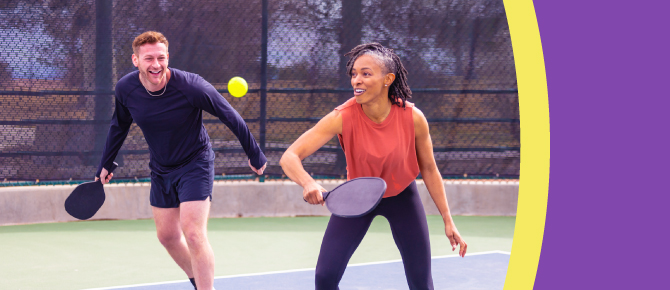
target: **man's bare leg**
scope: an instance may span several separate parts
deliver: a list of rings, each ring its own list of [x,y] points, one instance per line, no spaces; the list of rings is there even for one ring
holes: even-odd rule
[[[186,273],[189,278],[195,277],[194,276],[191,264],[191,258],[187,243],[182,231],[180,220],[180,208],[162,208],[152,207],[152,210],[156,226],[158,239],[181,269]]]
[[[214,256],[213,251],[207,237],[207,224],[211,202],[207,199],[202,201],[192,201],[180,203],[180,215],[181,225],[190,254],[192,268],[198,290],[209,290],[213,289],[214,268]]]

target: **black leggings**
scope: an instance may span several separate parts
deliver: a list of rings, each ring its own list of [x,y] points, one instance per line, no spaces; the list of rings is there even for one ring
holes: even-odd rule
[[[373,219],[378,215],[384,216],[389,222],[395,242],[401,254],[406,276],[410,290],[418,290],[433,289],[433,284],[431,272],[431,263],[430,244],[426,217],[415,182],[412,182],[404,191],[393,197],[383,198],[379,205],[371,212],[364,216],[356,218],[346,218],[331,216],[322,243],[316,269],[315,282],[317,290],[339,289],[338,285],[343,275],[349,260],[365,235]]]

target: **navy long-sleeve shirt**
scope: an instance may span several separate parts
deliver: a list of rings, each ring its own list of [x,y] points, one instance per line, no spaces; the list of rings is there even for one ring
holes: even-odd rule
[[[128,133],[133,120],[140,127],[148,144],[150,155],[150,169],[159,174],[165,174],[182,167],[205,151],[211,148],[210,140],[202,121],[203,110],[219,118],[237,137],[254,167],[260,169],[267,160],[241,116],[217,91],[212,85],[196,74],[170,68],[171,76],[162,95],[151,97],[139,80],[139,70],[129,73],[118,81],[115,91],[115,109],[102,158],[95,176],[100,176],[102,166],[109,170]],[[151,94],[160,94],[163,90]]]

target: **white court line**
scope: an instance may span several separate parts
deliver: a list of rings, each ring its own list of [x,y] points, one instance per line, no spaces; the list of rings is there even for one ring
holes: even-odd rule
[[[394,260],[382,261],[376,262],[372,262],[353,264],[348,264],[347,267],[363,266],[389,263],[400,262],[403,260],[401,259],[398,259]],[[510,255],[510,253],[509,252],[499,251],[495,250],[497,251],[489,251],[481,252],[466,254],[468,256],[482,255],[491,254],[503,254]],[[451,258],[460,257],[457,253],[452,255],[434,256],[430,259],[434,259]]]
[[[289,273],[308,271],[316,270],[314,268],[304,268],[300,269],[297,269],[256,273],[242,274],[213,277],[216,279],[222,279],[242,277],[248,277],[265,275]],[[148,286],[188,282],[188,280],[178,280],[174,281],[170,281],[150,283],[135,284],[131,285],[86,289],[83,290],[100,290],[119,289],[132,287]],[[392,260],[352,264],[348,264],[347,267],[352,267],[382,264],[401,262],[401,259]],[[489,251],[465,254],[471,256],[493,254],[501,254],[510,255],[510,252],[501,251],[495,250],[497,251]],[[439,259],[461,257],[456,254],[454,255],[433,256],[431,259]]]
[[[118,289],[122,289],[131,287],[150,286],[156,285],[173,284],[177,283],[190,282],[189,280],[177,280],[175,281],[168,281],[162,282],[146,283],[136,284],[120,286],[107,287],[99,288],[93,288],[81,289],[84,290],[101,290]]]

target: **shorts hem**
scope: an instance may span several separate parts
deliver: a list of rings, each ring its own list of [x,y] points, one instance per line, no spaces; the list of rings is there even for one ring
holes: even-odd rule
[[[153,207],[160,208],[170,209],[168,208],[179,208],[179,204],[178,204],[175,206],[167,206],[161,205],[149,204]]]
[[[205,200],[209,198],[210,202],[212,199],[211,193],[210,195],[202,196],[198,197],[190,198],[186,200],[180,200],[180,204],[181,203],[192,201],[201,201]]]

